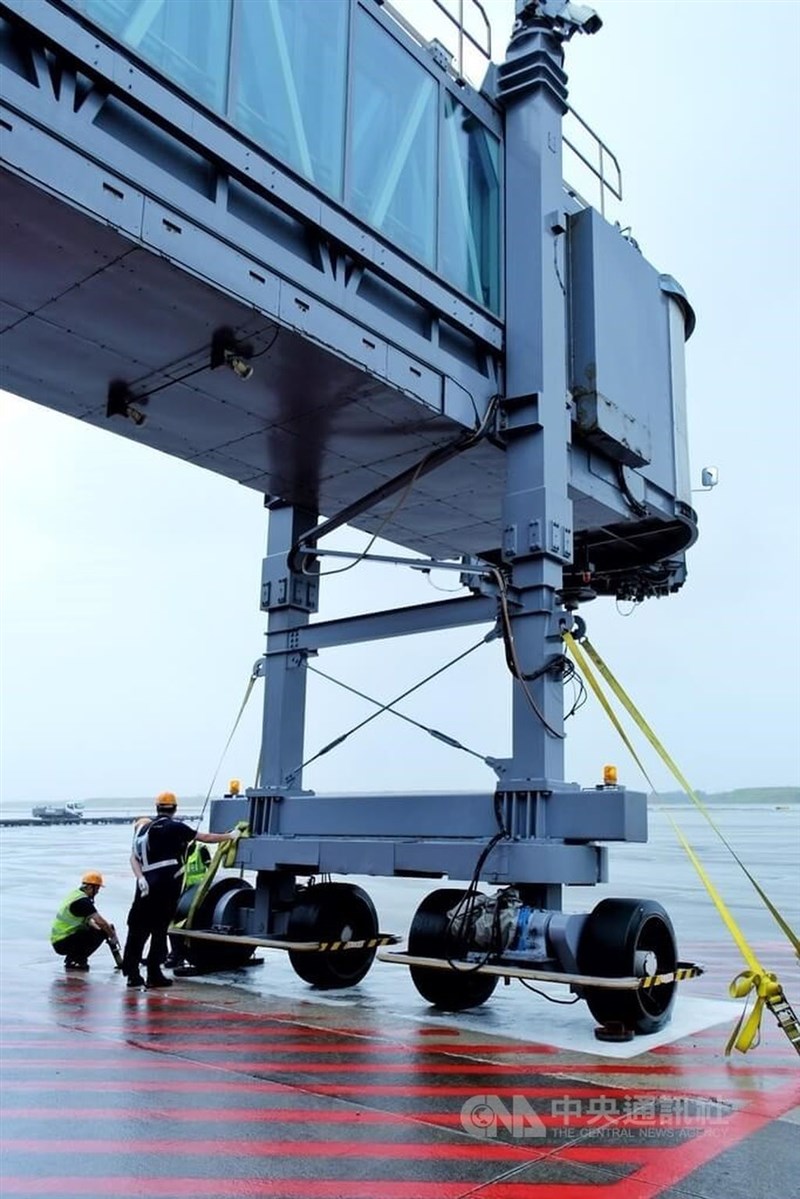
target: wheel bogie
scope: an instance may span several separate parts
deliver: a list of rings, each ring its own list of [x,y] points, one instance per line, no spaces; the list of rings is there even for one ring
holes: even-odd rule
[[[584,925],[578,947],[578,965],[581,973],[603,977],[643,976],[673,972],[677,964],[677,951],[673,926],[664,908],[653,899],[604,899],[589,915]],[[676,996],[676,982],[631,990],[583,987],[583,995],[595,1019],[602,1025],[618,1024],[641,1035],[655,1033],[668,1023]]]
[[[337,947],[324,950],[289,950],[289,957],[295,972],[306,982],[319,989],[341,989],[358,984],[368,973],[376,954],[375,945],[357,949],[340,948],[343,942],[376,940],[378,933],[378,920],[375,908],[368,894],[357,885],[342,883],[318,883],[300,892],[290,915],[288,926],[288,940],[298,942],[318,942]]]
[[[290,964],[301,979],[322,991],[356,986],[367,974],[377,953],[378,917],[369,895],[356,884],[322,882],[299,889],[288,916],[287,941],[321,944],[321,949],[289,948]],[[417,991],[427,1002],[444,1011],[457,1012],[480,1006],[490,998],[500,977],[479,971],[480,955],[475,945],[464,944],[463,908],[468,896],[476,893],[454,888],[443,888],[429,893],[418,907],[409,929],[408,952],[413,957],[439,959],[441,967],[409,965],[410,974]],[[677,949],[672,924],[664,908],[655,900],[612,898],[602,900],[582,922],[577,938],[577,970],[580,975],[611,979],[674,973],[677,967]],[[194,930],[231,933],[230,939],[217,941],[186,937],[179,942],[184,956],[198,971],[207,972],[238,969],[248,963],[255,946],[237,942],[235,933],[247,927],[257,896],[251,884],[235,876],[213,882],[193,914]],[[677,991],[675,981],[636,989],[576,984],[576,988],[600,1026],[617,1026],[640,1035],[654,1034],[669,1022]],[[197,886],[182,894],[175,919],[186,918],[197,893]],[[345,948],[351,942],[366,943],[357,948]],[[468,956],[475,969],[463,966]],[[457,960],[462,965],[446,967]]]
[[[451,914],[463,901],[467,892],[452,888],[445,888],[429,893],[418,907],[409,930],[408,951],[416,956],[452,960],[464,957],[464,948],[453,935]],[[481,1005],[491,996],[498,982],[497,976],[458,970],[413,965],[409,967],[412,980],[419,994],[435,1007],[448,1011],[460,1011]]]
[[[192,927],[199,931],[235,930],[239,925],[239,913],[254,907],[255,891],[250,883],[237,877],[227,877],[213,883],[194,913]],[[179,942],[181,952],[188,962],[199,971],[204,973],[239,969],[249,961],[254,951],[254,945],[237,944],[234,937],[226,941],[215,941],[183,937]],[[182,893],[175,919],[180,920],[187,916],[200,883]]]

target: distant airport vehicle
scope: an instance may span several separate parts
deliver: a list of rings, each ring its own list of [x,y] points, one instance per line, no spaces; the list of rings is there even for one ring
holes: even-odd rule
[[[32,808],[32,816],[45,822],[58,823],[82,821],[84,805],[82,801],[72,801],[61,805],[42,805]]]

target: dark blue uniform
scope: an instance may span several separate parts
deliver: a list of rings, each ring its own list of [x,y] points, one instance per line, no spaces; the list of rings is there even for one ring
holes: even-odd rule
[[[150,892],[143,897],[137,888],[128,916],[128,933],[123,958],[123,971],[131,982],[138,980],[140,963],[146,942],[151,938],[147,959],[147,980],[149,984],[166,983],[161,972],[161,965],[167,957],[167,930],[175,914],[182,887],[182,865],[188,848],[196,836],[196,830],[170,816],[158,815],[136,839],[137,852]]]

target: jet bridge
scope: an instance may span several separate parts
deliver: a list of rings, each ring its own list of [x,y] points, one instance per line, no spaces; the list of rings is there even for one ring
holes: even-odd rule
[[[518,0],[516,25],[501,66],[459,20],[454,36],[488,52],[482,88],[466,84],[460,59],[421,37],[380,0],[161,0],[4,0],[0,5],[0,165],[2,386],[22,396],[215,472],[263,494],[270,518],[260,600],[268,621],[263,736],[258,786],[212,805],[213,829],[246,819],[253,835],[238,846],[237,864],[255,872],[255,883],[216,882],[191,911],[195,929],[224,929],[235,941],[223,952],[196,941],[197,964],[236,964],[258,939],[291,943],[297,973],[317,986],[347,986],[364,976],[374,957],[378,922],[367,892],[348,883],[306,883],[327,873],[473,879],[469,889],[434,891],[415,918],[410,943],[424,959],[502,952],[498,930],[517,914],[517,953],[576,978],[603,945],[619,974],[669,974],[677,964],[669,917],[650,903],[568,918],[561,913],[562,887],[607,878],[606,841],[646,839],[646,797],[613,785],[588,792],[564,781],[563,631],[580,629],[576,609],[598,595],[640,600],[678,590],[696,531],[687,467],[684,348],[695,318],[679,283],[647,262],[635,241],[603,217],[609,153],[599,140],[599,211],[565,181],[566,41],[601,26],[591,8],[555,0]],[[315,795],[303,787],[307,658],[325,648],[471,624],[484,626],[506,657],[513,700],[511,757],[496,761],[494,793]],[[390,540],[410,569],[445,564],[463,583],[458,599],[332,621],[323,620],[325,534],[344,523]],[[430,969],[411,969],[422,994],[445,1007],[481,1002],[492,990]],[[612,1013],[638,1029],[668,1019],[674,984],[619,1002]],[[480,879],[501,886],[502,904],[476,891]],[[609,1003],[588,988],[591,1009],[605,1021]],[[496,929],[487,950],[480,922]]]

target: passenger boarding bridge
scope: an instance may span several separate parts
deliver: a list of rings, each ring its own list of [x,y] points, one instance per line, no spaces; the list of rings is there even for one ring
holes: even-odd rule
[[[561,887],[606,878],[606,841],[646,839],[646,799],[615,786],[588,792],[564,781],[563,633],[583,629],[575,609],[597,595],[641,600],[680,588],[697,521],[690,505],[683,362],[695,317],[678,283],[647,262],[636,243],[604,218],[605,195],[621,189],[614,157],[597,138],[590,153],[567,141],[597,177],[598,209],[564,179],[564,120],[570,113],[562,52],[573,34],[601,28],[591,8],[558,0],[517,0],[517,22],[502,65],[489,64],[480,90],[464,81],[463,46],[486,49],[460,18],[452,24],[457,53],[421,37],[381,0],[4,0],[0,5],[1,269],[2,387],[263,492],[270,517],[260,605],[268,615],[267,650],[258,667],[267,684],[260,777],[246,797],[215,802],[211,826],[226,830],[240,816],[252,827],[236,859],[257,881],[213,884],[194,926],[228,931],[234,944],[189,943],[207,964],[236,964],[259,940],[292,942],[297,973],[319,986],[349,986],[372,965],[377,924],[369,896],[347,883],[301,886],[297,880],[329,873],[486,879],[505,888],[503,902],[520,916],[515,953],[555,971],[595,970],[595,943],[621,958],[621,971],[675,968],[674,940],[665,913],[563,916]],[[356,795],[320,796],[302,787],[307,661],[328,647],[471,624],[485,625],[509,664],[513,694],[512,757],[495,761],[496,792],[383,796],[371,791],[366,767]],[[411,569],[444,564],[464,585],[459,598],[335,621],[311,620],[324,596],[325,533],[345,523],[391,541]],[[478,948],[474,887],[433,892],[412,924],[411,947],[428,962]],[[422,994],[446,1007],[483,1001],[496,982],[419,964],[411,970]],[[632,1026],[667,1020],[675,985],[650,992],[651,1010],[621,1005]],[[306,951],[311,943],[364,942],[348,952]],[[591,1010],[605,1020],[607,1000],[588,987]],[[476,3],[478,29],[488,31],[487,13]]]

